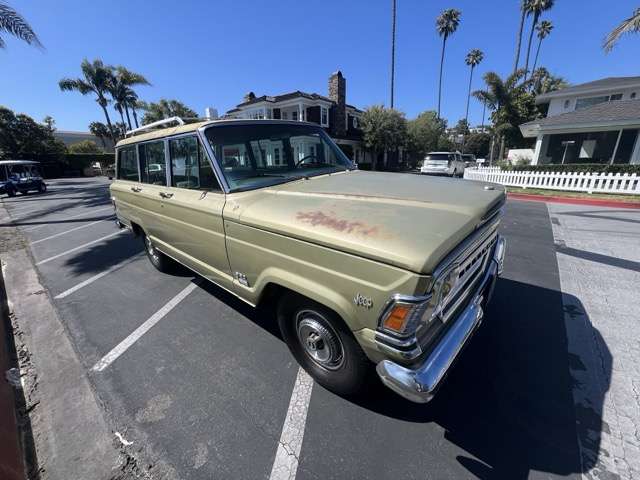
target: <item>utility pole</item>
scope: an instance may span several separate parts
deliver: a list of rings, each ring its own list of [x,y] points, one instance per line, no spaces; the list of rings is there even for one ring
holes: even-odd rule
[[[395,52],[396,30],[396,20],[397,0],[392,0],[392,37],[391,60],[391,72],[390,95],[390,106],[392,110],[394,107],[394,97],[395,63]]]

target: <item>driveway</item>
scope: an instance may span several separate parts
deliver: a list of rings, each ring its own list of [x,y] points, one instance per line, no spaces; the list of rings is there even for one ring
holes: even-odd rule
[[[617,432],[602,434],[601,414],[608,409],[607,390],[600,385],[582,396],[576,388],[576,365],[590,366],[595,352],[570,349],[576,338],[567,338],[567,322],[579,311],[583,329],[573,335],[593,334],[592,321],[607,317],[597,328],[611,330],[620,310],[610,306],[605,315],[591,302],[608,288],[616,290],[616,302],[625,302],[624,328],[632,329],[638,281],[640,216],[634,210],[612,214],[579,214],[583,207],[552,207],[540,202],[509,201],[501,229],[508,242],[505,275],[499,280],[484,324],[430,405],[413,405],[376,383],[362,399],[343,399],[310,382],[288,352],[269,313],[254,310],[222,290],[186,272],[171,276],[155,271],[144,255],[140,240],[114,226],[106,179],[76,179],[51,181],[49,194],[4,199],[4,206],[28,241],[42,283],[47,289],[109,427],[121,435],[129,455],[154,478],[452,478],[546,478],[591,476],[607,471],[629,479],[633,460],[623,472],[599,445]],[[616,359],[616,348],[628,348],[621,380],[638,387],[638,335],[617,331],[627,342],[621,345],[602,332],[597,352]],[[607,268],[626,271],[624,283],[606,286],[606,282],[567,283],[575,268],[561,258],[566,255],[591,265],[590,275],[599,276],[604,256],[609,260]],[[621,253],[613,241],[606,252],[593,252],[599,236],[614,236],[622,224],[629,239],[627,251]],[[573,245],[574,232],[588,228],[594,244]],[[611,376],[611,361],[597,363],[598,375]],[[589,428],[575,424],[589,417]],[[617,435],[618,447],[626,443]]]

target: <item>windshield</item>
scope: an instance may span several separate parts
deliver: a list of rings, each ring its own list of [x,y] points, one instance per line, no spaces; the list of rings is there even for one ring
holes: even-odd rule
[[[206,130],[206,136],[214,152],[215,158],[232,191],[253,189],[306,177],[351,169],[354,165],[333,142],[321,128],[307,125],[277,124],[222,125],[211,127]]]

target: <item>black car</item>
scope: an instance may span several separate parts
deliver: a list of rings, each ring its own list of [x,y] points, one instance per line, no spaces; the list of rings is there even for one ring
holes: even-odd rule
[[[6,194],[11,197],[15,196],[18,192],[25,195],[30,191],[45,192],[47,187],[39,172],[38,167],[39,162],[24,160],[4,160],[0,162],[0,194]]]

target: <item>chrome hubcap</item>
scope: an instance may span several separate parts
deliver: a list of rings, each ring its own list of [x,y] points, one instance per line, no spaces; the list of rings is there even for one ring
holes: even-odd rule
[[[312,311],[300,311],[296,317],[297,332],[298,338],[306,354],[316,363],[324,368],[332,370],[338,369],[343,364],[344,358],[343,348],[339,337],[333,329],[325,319],[317,313]]]

